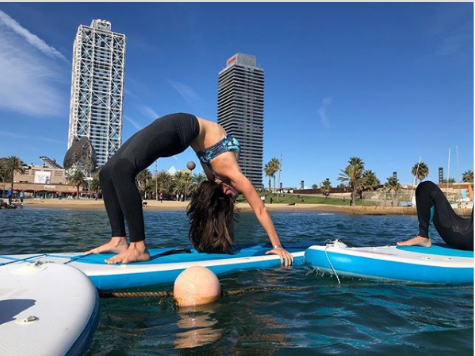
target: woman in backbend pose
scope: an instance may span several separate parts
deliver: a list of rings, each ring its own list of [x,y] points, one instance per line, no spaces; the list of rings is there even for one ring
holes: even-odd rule
[[[428,247],[432,246],[429,231],[430,223],[432,222],[442,238],[448,246],[456,249],[473,251],[474,246],[473,223],[473,208],[471,218],[465,219],[458,216],[453,210],[450,204],[439,187],[432,182],[428,181],[419,184],[416,190],[416,202],[419,225],[419,235],[409,240],[397,243],[401,246],[407,246],[418,245]],[[473,201],[473,191],[470,184],[469,189],[470,200]]]
[[[171,114],[158,119],[142,130],[133,135],[113,156],[102,168],[99,175],[105,204],[112,230],[112,237],[109,242],[87,252],[92,253],[114,252],[119,254],[105,261],[110,264],[143,261],[151,259],[145,244],[144,222],[141,196],[135,183],[135,176],[161,157],[169,157],[182,152],[190,145],[197,154],[209,180],[201,184],[194,195],[188,209],[190,220],[190,239],[194,247],[202,252],[229,253],[234,241],[232,227],[235,200],[240,192],[244,195],[270,239],[273,249],[267,252],[279,255],[284,265],[290,265],[293,260],[292,255],[283,249],[271,219],[264,205],[253,186],[240,170],[237,159],[240,149],[238,141],[227,134],[220,125],[189,114]],[[129,228],[130,244],[127,244],[124,217]]]

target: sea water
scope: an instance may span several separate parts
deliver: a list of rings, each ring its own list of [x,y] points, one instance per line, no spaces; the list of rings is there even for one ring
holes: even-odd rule
[[[99,323],[87,355],[336,355],[446,355],[452,352],[458,355],[473,355],[473,287],[419,286],[345,278],[341,278],[341,286],[333,276],[319,274],[307,266],[250,271],[231,274],[220,278],[223,290],[235,290],[259,287],[298,287],[302,289],[292,291],[280,290],[249,293],[222,298],[215,303],[190,310],[178,310],[170,299],[101,299]],[[106,213],[100,210],[66,210],[25,208],[14,210],[0,210],[0,254],[85,251],[108,240],[110,230]],[[324,244],[327,240],[340,239],[350,246],[389,245],[414,236],[417,232],[417,218],[413,216],[359,216],[323,213],[314,211],[272,211],[271,215],[283,245],[294,246]],[[145,211],[145,218],[148,247],[173,247],[188,246],[188,220],[184,211]],[[253,214],[244,212],[240,214],[235,228],[236,242],[242,244],[267,242],[266,234]],[[140,290],[171,290],[173,285],[161,285]],[[432,241],[441,242],[436,235]]]

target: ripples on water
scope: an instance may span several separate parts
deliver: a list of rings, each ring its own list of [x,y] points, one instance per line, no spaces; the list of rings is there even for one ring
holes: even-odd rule
[[[459,355],[473,355],[473,288],[422,286],[372,282],[347,278],[343,278],[341,287],[333,277],[317,274],[307,266],[288,269],[262,270],[232,274],[221,278],[222,288],[226,290],[265,286],[291,286],[304,288],[297,291],[278,291],[254,293],[222,298],[215,303],[192,310],[177,310],[170,299],[102,299],[100,321],[88,355],[318,355],[335,354],[358,355],[446,355],[451,351]],[[1,210],[0,254],[84,251],[109,239],[109,226],[105,211],[24,209],[20,210]],[[289,212],[271,212],[282,243],[290,245],[324,244],[326,240],[339,238],[351,246],[388,245],[413,236],[417,231],[417,219],[413,216],[356,216],[311,212]],[[184,211],[147,211],[145,215],[149,247],[188,246],[187,237],[188,221]],[[236,225],[236,239],[238,243],[258,243],[267,241],[264,232],[253,214],[242,212]],[[173,286],[165,285],[146,290],[169,290]]]

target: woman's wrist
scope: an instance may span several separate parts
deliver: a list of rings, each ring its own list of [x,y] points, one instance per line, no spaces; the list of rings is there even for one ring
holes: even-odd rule
[[[282,249],[282,245],[279,243],[280,244],[273,245],[273,249]]]

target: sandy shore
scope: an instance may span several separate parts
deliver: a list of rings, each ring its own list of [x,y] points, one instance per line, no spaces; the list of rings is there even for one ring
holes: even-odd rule
[[[286,204],[267,204],[266,206],[269,211],[316,211],[362,215],[416,215],[416,209],[411,207],[380,207],[372,206],[368,207],[358,206],[354,207],[329,205],[325,204],[298,204],[290,206]],[[43,208],[50,208],[71,209],[75,210],[79,209],[90,210],[106,209],[102,200],[96,200],[46,199],[44,200],[26,200],[24,205],[28,207]],[[161,202],[149,200],[144,210],[185,210],[189,202],[165,201]],[[456,213],[462,216],[468,216],[472,214],[472,209],[455,209]],[[235,206],[241,211],[250,211],[251,209],[247,203],[239,203]]]

